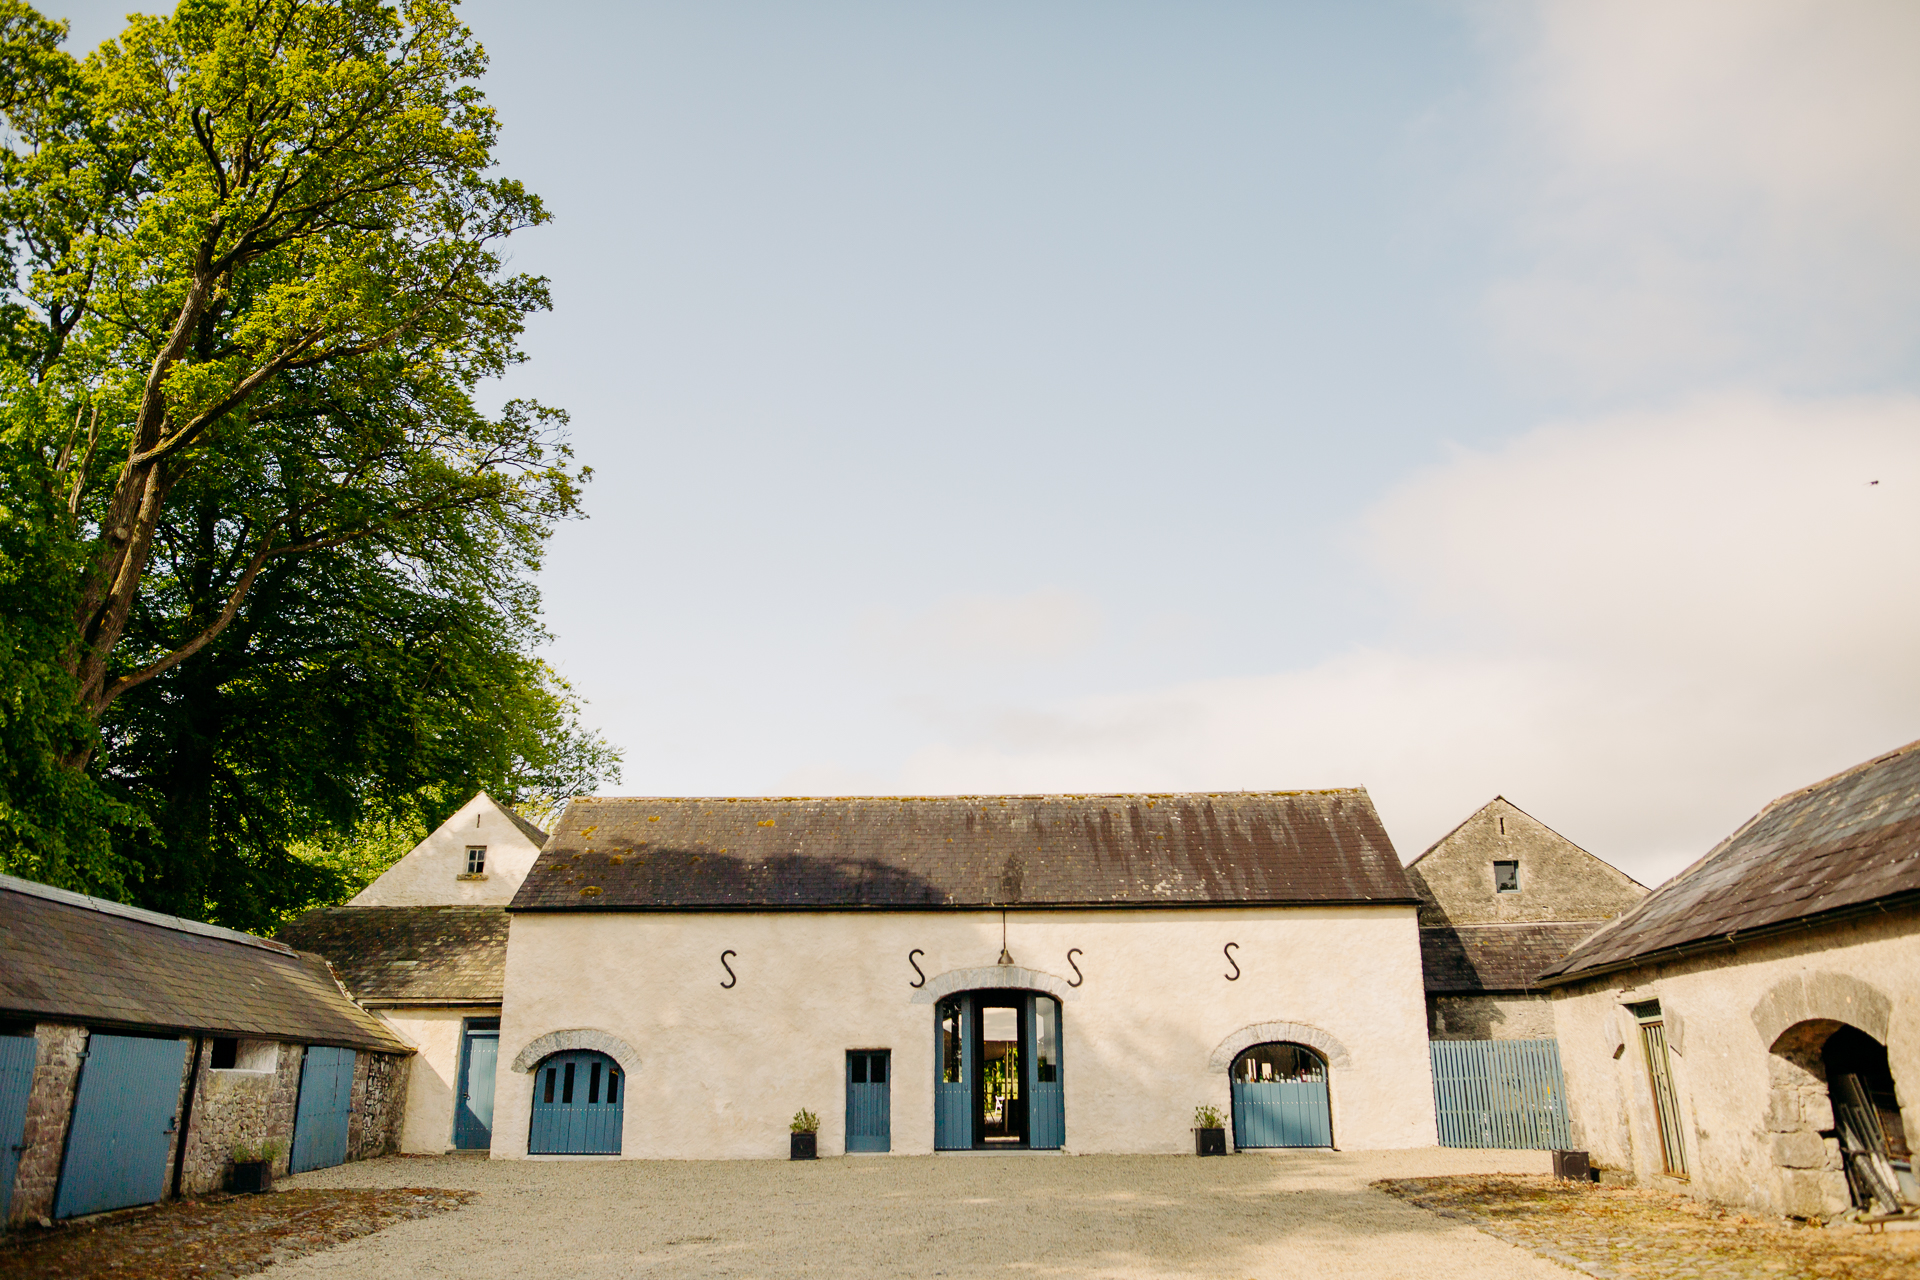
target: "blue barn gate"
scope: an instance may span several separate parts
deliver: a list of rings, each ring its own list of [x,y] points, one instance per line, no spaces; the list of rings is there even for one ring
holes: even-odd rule
[[[88,1037],[56,1198],[55,1217],[65,1218],[159,1201],[164,1194],[188,1047],[185,1041],[97,1035]]]
[[[1494,1041],[1436,1041],[1430,1042],[1439,1143],[1451,1147],[1513,1149],[1566,1149],[1570,1144],[1564,1085],[1556,1039]]]
[[[624,1095],[622,1074],[612,1057],[593,1051],[569,1051],[550,1056],[537,1067],[528,1149],[530,1154],[620,1154]]]
[[[335,1166],[346,1162],[356,1053],[350,1049],[328,1046],[308,1046],[303,1060],[290,1167],[296,1173]]]
[[[1330,1100],[1325,1063],[1311,1049],[1294,1044],[1276,1043],[1251,1047],[1236,1058],[1231,1071],[1231,1100],[1235,1148],[1332,1147]]]
[[[30,1036],[0,1036],[0,1225],[6,1222],[10,1207],[10,1198],[24,1136],[25,1119],[37,1053],[37,1040]]]
[[[498,1047],[497,1021],[489,1020],[485,1023],[469,1026],[464,1033],[454,1131],[454,1147],[465,1150],[485,1149],[490,1146],[495,1093]]]
[[[890,1152],[890,1051],[849,1051],[847,1055],[846,1148],[848,1152]]]

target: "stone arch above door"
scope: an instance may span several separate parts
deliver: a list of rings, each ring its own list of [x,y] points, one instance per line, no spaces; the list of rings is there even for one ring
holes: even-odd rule
[[[1886,1045],[1890,1031],[1892,1003],[1890,997],[1872,984],[1850,975],[1829,971],[1817,971],[1791,976],[1775,984],[1755,1005],[1751,1015],[1764,1047],[1771,1050],[1788,1030],[1804,1022],[1823,1021],[1850,1024]]]
[[[986,989],[1019,989],[1041,991],[1062,1001],[1076,1001],[1079,995],[1066,980],[1045,972],[1012,965],[995,965],[975,968],[951,970],[928,978],[925,986],[913,991],[910,1004],[931,1004],[945,997],[962,991]]]
[[[573,1050],[589,1050],[601,1052],[614,1059],[630,1076],[640,1068],[641,1061],[636,1051],[621,1039],[603,1031],[587,1028],[575,1028],[547,1033],[530,1042],[518,1052],[512,1063],[513,1070],[523,1073],[532,1072],[541,1061],[555,1053]]]
[[[1209,1059],[1209,1069],[1216,1072],[1227,1071],[1241,1052],[1258,1044],[1277,1042],[1289,1042],[1304,1045],[1317,1051],[1326,1059],[1330,1067],[1345,1068],[1352,1066],[1350,1054],[1336,1038],[1322,1029],[1306,1024],[1287,1022],[1266,1022],[1241,1028],[1224,1039],[1213,1051]]]

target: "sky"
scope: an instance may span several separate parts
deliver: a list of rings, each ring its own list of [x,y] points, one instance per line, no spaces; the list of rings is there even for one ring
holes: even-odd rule
[[[579,458],[594,469],[585,518],[556,532],[542,577],[553,661],[626,760],[618,794],[725,795],[1368,788],[1403,859],[1411,859],[1497,793],[1649,885],[1681,870],[1773,797],[1920,737],[1920,85],[1920,7],[1903,0],[1611,0],[1605,3],[751,3],[473,3],[461,9],[492,61],[483,87],[506,123],[499,164],[548,200],[554,223],[515,239],[514,267],[551,278],[556,306],[528,329],[528,361],[490,391],[565,407]],[[41,0],[83,50],[114,34],[127,3]]]

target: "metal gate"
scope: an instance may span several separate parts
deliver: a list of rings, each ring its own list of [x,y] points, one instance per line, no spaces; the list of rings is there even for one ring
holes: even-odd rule
[[[350,1049],[327,1046],[308,1046],[303,1060],[290,1166],[295,1173],[339,1165],[346,1162],[356,1053]]]
[[[1311,1050],[1301,1045],[1277,1043],[1255,1046],[1239,1054],[1230,1070],[1232,1115],[1235,1148],[1332,1147],[1330,1100],[1325,1063]]]
[[[883,1051],[849,1051],[847,1055],[848,1075],[846,1106],[846,1152],[890,1152],[890,1052]]]
[[[1512,1149],[1564,1149],[1571,1144],[1557,1039],[1536,1040],[1434,1041],[1430,1044],[1439,1143],[1449,1147]]]
[[[453,1136],[455,1149],[472,1150],[490,1147],[498,1051],[497,1021],[489,1020],[486,1024],[469,1025],[463,1035],[463,1047],[459,1075],[459,1089]]]
[[[155,1202],[164,1196],[188,1045],[185,1041],[94,1035],[88,1038],[56,1198],[55,1217],[64,1218]]]
[[[537,1069],[528,1148],[529,1154],[620,1154],[624,1095],[619,1067],[608,1055],[590,1051],[572,1051],[549,1056]]]
[[[0,1036],[0,1226],[7,1221],[10,1205],[10,1198],[24,1136],[25,1119],[37,1053],[37,1040],[30,1036]]]

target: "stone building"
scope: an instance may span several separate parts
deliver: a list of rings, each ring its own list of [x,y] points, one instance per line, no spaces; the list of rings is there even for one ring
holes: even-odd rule
[[[1573,1109],[1574,1140],[1600,1163],[1721,1203],[1812,1219],[1917,1199],[1907,1144],[1920,1108],[1920,742],[1775,800],[1702,858],[1546,971]]]
[[[491,1140],[493,1088],[509,927],[506,908],[534,863],[547,833],[481,792],[345,906],[312,911],[283,927],[278,936],[286,943],[327,957],[353,997],[414,1046],[400,1148],[406,1153],[438,1153],[453,1149],[487,1149]]]
[[[1195,1105],[1214,1104],[1228,1117],[1236,1146],[1431,1147],[1436,1139],[1413,891],[1364,790],[1278,793],[785,799],[581,799],[572,801],[511,905],[493,1158],[592,1153],[657,1158],[741,1158],[785,1155],[789,1120],[801,1107],[818,1114],[820,1153],[954,1150],[1148,1152],[1191,1150]]]
[[[0,876],[0,1218],[9,1223],[62,1218],[221,1189],[239,1148],[270,1148],[275,1171],[321,1167],[393,1151],[403,1108],[408,1045],[346,996],[325,961],[277,942]]]
[[[1534,1040],[1554,1037],[1552,1003],[1535,978],[1606,922],[1643,899],[1646,888],[1498,796],[1434,844],[1406,868],[1409,880],[1420,899],[1419,924],[1430,1038],[1441,1040]]]

